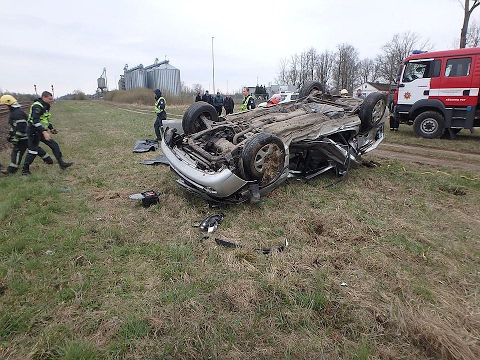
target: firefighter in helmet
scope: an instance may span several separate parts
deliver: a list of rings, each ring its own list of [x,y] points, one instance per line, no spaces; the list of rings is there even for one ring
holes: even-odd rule
[[[0,104],[6,105],[10,112],[8,119],[8,123],[10,127],[7,139],[13,146],[11,154],[11,161],[7,169],[7,173],[12,174],[17,171],[24,154],[28,147],[27,124],[28,116],[21,108],[21,106],[12,95],[6,94],[0,97]],[[38,149],[38,154],[46,164],[54,164],[52,159],[40,146]]]

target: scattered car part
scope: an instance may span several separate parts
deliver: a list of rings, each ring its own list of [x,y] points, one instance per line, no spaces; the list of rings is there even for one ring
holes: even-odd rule
[[[151,151],[156,151],[159,145],[157,140],[145,139],[143,140],[137,140],[135,146],[133,150],[134,153],[141,153]]]
[[[211,233],[216,230],[223,220],[225,216],[224,214],[213,214],[215,215],[210,215],[208,216],[199,223],[199,225],[194,225],[194,227],[198,227],[202,232],[206,232]]]
[[[214,241],[219,245],[231,248],[243,248],[243,246],[242,245],[231,242],[217,238],[215,238]]]
[[[170,162],[169,164],[168,160],[165,155],[160,155],[152,159],[145,160],[142,162],[141,163],[145,165],[150,165],[163,164],[170,165]]]
[[[129,196],[130,199],[139,200],[141,200],[144,207],[149,207],[155,204],[159,204],[159,197],[160,193],[158,193],[153,190],[149,190],[144,192],[130,195]]]
[[[286,238],[285,241],[284,245],[279,246],[270,248],[259,248],[253,249],[256,251],[266,255],[271,253],[274,252],[281,252],[285,250],[285,249],[288,245],[288,241]],[[244,248],[244,246],[240,244],[235,243],[225,240],[217,238],[213,240],[219,245],[230,248]]]

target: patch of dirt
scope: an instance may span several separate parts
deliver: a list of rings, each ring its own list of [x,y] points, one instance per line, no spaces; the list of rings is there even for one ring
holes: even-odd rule
[[[480,155],[476,154],[428,148],[417,146],[387,143],[383,142],[379,147],[364,157],[367,158],[371,156],[382,158],[393,159],[415,163],[448,167],[473,171],[480,171]]]

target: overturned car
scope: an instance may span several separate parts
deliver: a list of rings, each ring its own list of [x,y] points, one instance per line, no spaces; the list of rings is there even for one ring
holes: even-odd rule
[[[278,186],[291,175],[310,179],[329,170],[334,171],[339,176],[345,176],[350,168],[358,167],[361,163],[361,155],[375,149],[384,138],[386,96],[381,93],[372,93],[363,100],[359,99],[339,97],[324,94],[323,87],[317,82],[308,82],[301,88],[298,101],[228,115],[220,118],[213,106],[201,101],[191,105],[184,114],[181,129],[167,127],[160,147],[168,160],[172,169],[179,177],[178,181],[180,185],[214,203],[228,203],[255,202]]]

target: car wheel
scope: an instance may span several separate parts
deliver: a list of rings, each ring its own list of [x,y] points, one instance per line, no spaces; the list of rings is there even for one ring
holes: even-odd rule
[[[438,138],[442,136],[445,130],[444,125],[444,119],[443,115],[435,111],[427,111],[418,115],[415,119],[413,123],[413,127],[416,134],[421,137],[433,139],[434,138]]]
[[[322,93],[324,92],[324,87],[319,82],[315,81],[306,81],[302,87],[299,92],[299,98],[301,99],[306,97],[310,95],[313,91],[318,91]]]
[[[366,131],[378,125],[382,119],[384,115],[386,108],[387,99],[386,95],[378,92],[375,92],[370,94],[365,98],[360,107],[359,113],[359,117],[361,121],[361,131]]]
[[[204,120],[209,120],[214,122],[218,121],[218,114],[215,108],[211,105],[203,101],[199,101],[192,104],[185,112],[183,116],[182,123],[182,127],[185,134],[191,134],[207,129],[207,125]]]
[[[260,133],[255,135],[246,141],[242,155],[243,172],[247,180],[260,180],[260,186],[265,186],[275,181],[283,172],[285,159],[285,147],[281,139],[273,135],[266,133]]]

